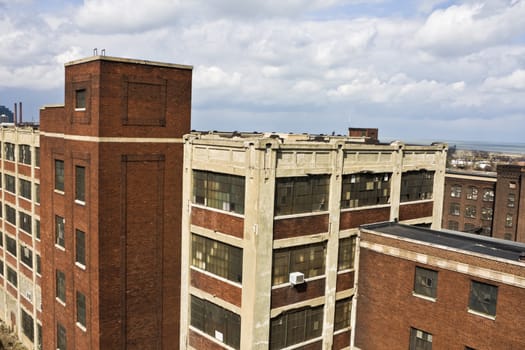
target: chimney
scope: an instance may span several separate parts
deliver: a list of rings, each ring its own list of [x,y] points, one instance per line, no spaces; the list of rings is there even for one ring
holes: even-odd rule
[[[15,101],[14,106],[14,117],[13,121],[16,126],[17,122],[17,104]]]
[[[19,102],[19,122],[21,125],[23,121],[22,120],[22,102]]]

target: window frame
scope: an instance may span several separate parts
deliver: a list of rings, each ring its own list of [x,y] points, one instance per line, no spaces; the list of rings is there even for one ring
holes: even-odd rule
[[[65,178],[65,167],[64,160],[59,159],[55,159],[54,162],[54,190],[62,193],[64,192],[65,184],[64,182]]]
[[[57,300],[65,305],[66,303],[66,277],[64,272],[60,270],[56,270],[55,282],[56,292],[55,291],[56,300]]]
[[[432,299],[435,300],[437,299],[438,277],[438,271],[431,269],[419,266],[415,266],[414,273],[414,282],[413,293],[414,295]]]
[[[470,313],[472,312],[493,318],[497,317],[496,316],[497,308],[498,286],[474,280],[471,280],[468,309]]]

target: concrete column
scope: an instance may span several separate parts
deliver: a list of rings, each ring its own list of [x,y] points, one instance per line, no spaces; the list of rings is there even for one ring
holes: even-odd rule
[[[390,221],[399,220],[399,212],[401,189],[401,185],[403,165],[403,152],[404,144],[396,141],[391,144],[394,148],[392,152],[393,156],[393,165],[391,181],[390,186]]]
[[[436,163],[436,168],[434,176],[433,195],[433,209],[431,229],[440,230],[442,225],[443,208],[445,185],[445,180],[446,164],[448,148],[443,144],[443,151],[436,151],[435,155]]]

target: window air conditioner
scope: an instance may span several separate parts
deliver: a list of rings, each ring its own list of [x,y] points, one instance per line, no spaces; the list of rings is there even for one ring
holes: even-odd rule
[[[304,283],[304,274],[300,272],[293,272],[289,274],[289,281],[293,286]]]

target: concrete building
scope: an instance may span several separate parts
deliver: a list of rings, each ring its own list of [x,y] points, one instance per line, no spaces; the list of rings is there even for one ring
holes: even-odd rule
[[[97,56],[65,64],[65,105],[42,108],[40,119],[41,168],[42,284],[42,316],[44,349],[173,349],[179,342],[179,322],[181,212],[183,137],[190,129],[192,67],[164,63]]]
[[[355,268],[354,264],[355,244],[359,225],[388,220],[398,220],[405,223],[440,227],[447,147],[442,144],[427,146],[406,145],[398,142],[390,144],[371,144],[351,142],[349,137],[279,134],[193,133],[185,138],[184,162],[181,305],[188,307],[181,310],[181,349],[280,349],[347,349],[350,345],[351,333],[350,312],[354,290]]]
[[[40,163],[39,134],[38,129],[24,126],[0,126],[1,158],[1,170],[0,179],[1,183],[0,224],[0,318],[17,334],[24,345],[31,349],[40,347],[42,333],[41,270],[40,197]]]
[[[360,231],[356,307],[354,317],[356,328],[353,344],[355,349],[493,349],[525,349],[525,334],[522,329],[525,319],[523,304],[525,300],[525,244],[452,231],[438,231],[395,223],[380,223],[363,226]]]

